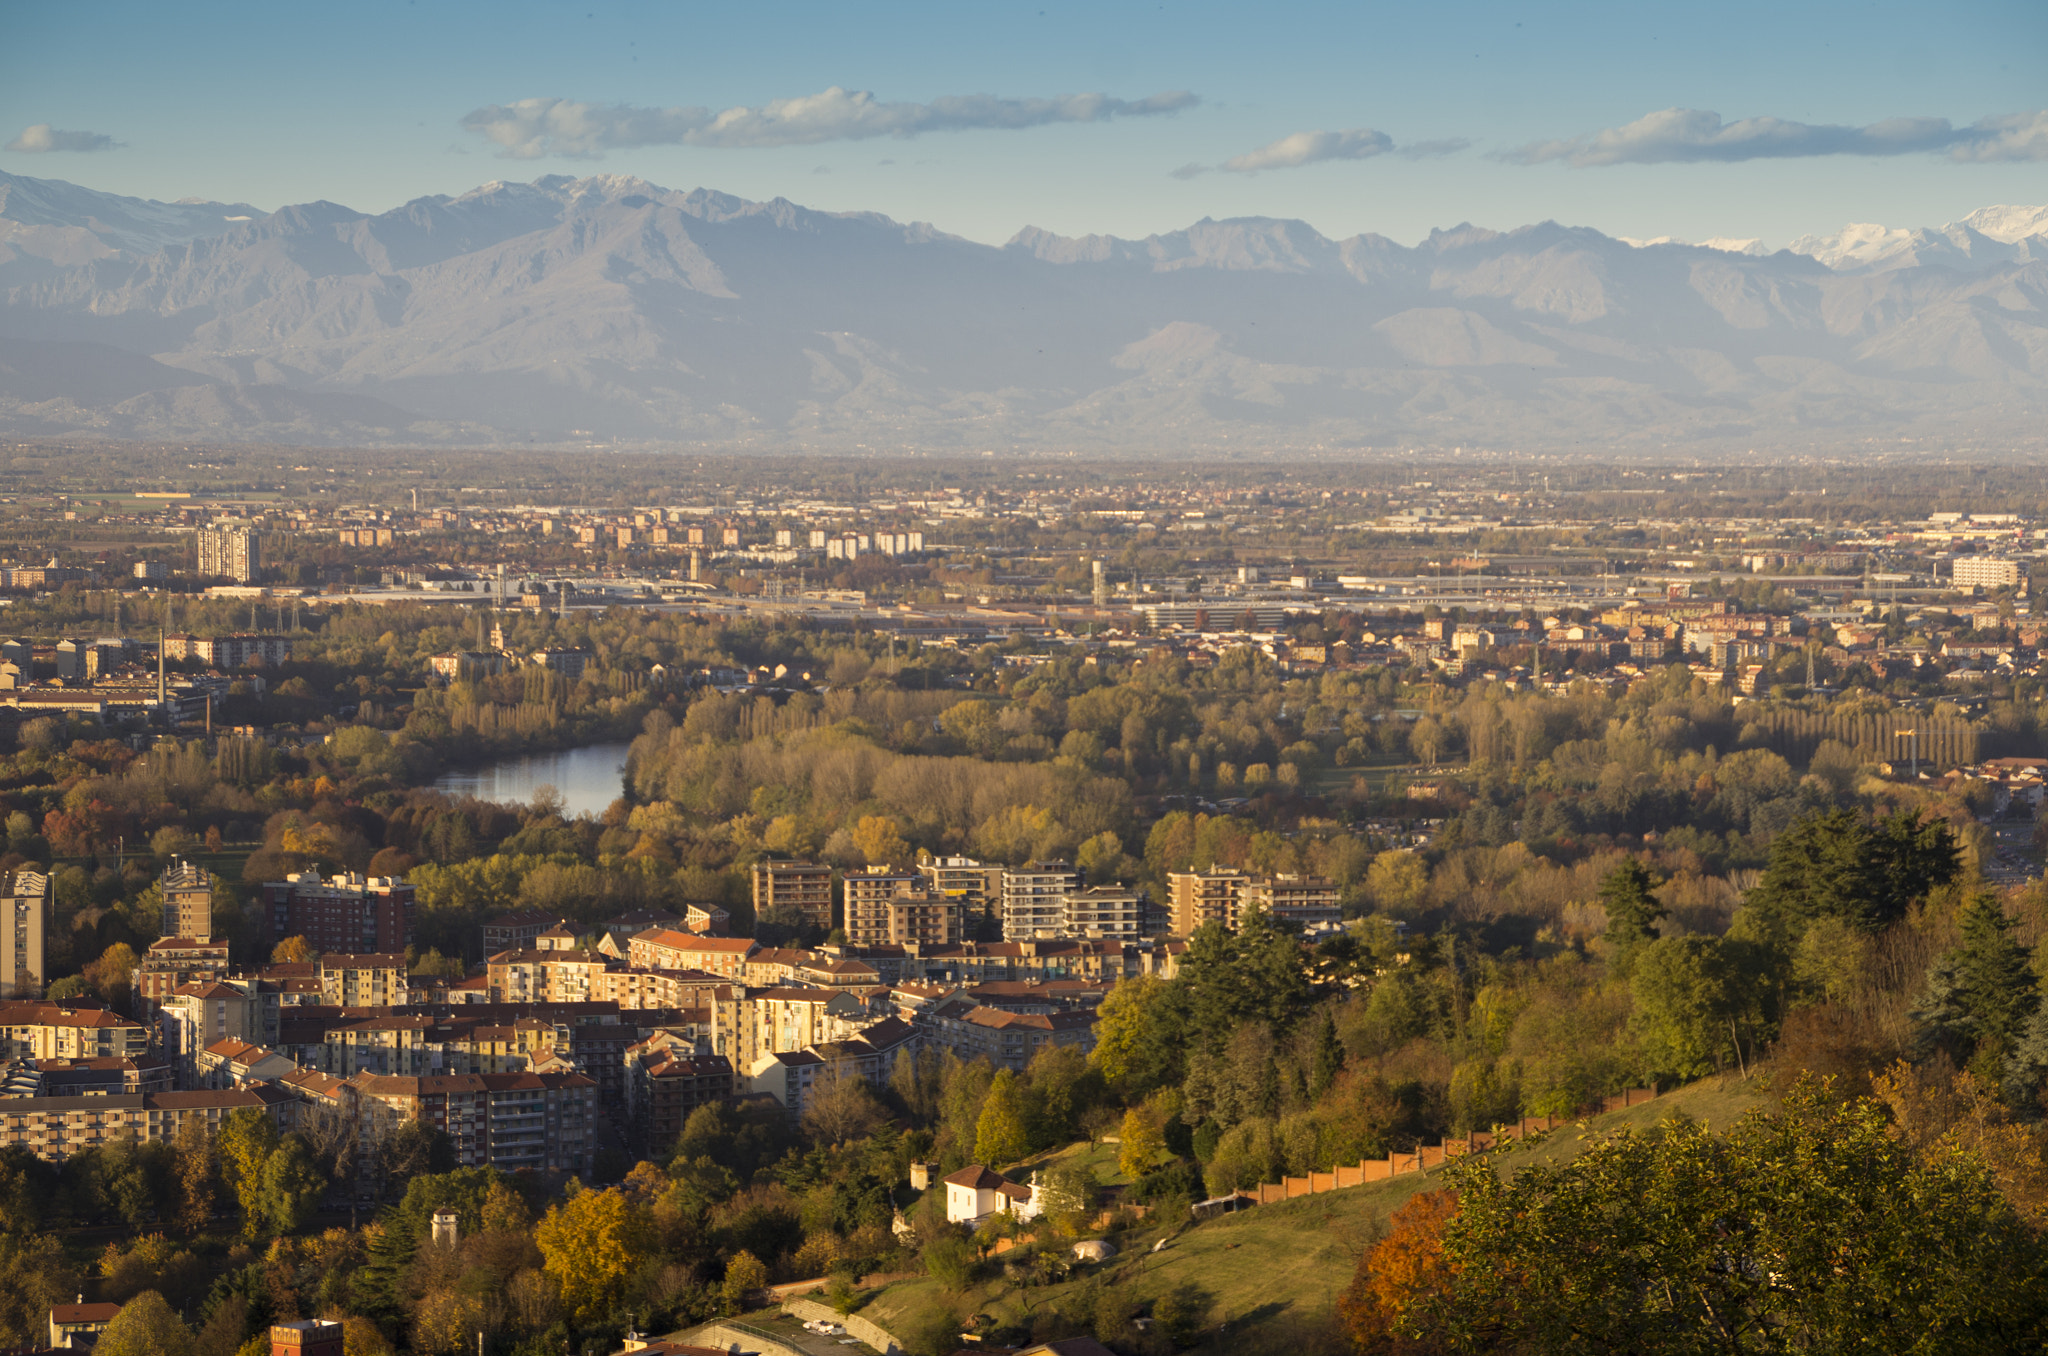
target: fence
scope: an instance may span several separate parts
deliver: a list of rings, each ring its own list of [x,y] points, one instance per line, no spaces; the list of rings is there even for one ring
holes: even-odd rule
[[[1418,1145],[1413,1151],[1393,1153],[1383,1160],[1362,1160],[1358,1165],[1340,1165],[1328,1172],[1312,1172],[1304,1177],[1284,1177],[1280,1183],[1267,1183],[1238,1193],[1249,1201],[1264,1204],[1361,1185],[1411,1173],[1425,1173],[1452,1158],[1489,1150],[1504,1142],[1551,1130],[1570,1122],[1566,1119],[1547,1116],[1525,1118],[1517,1123],[1445,1141],[1436,1146]],[[1599,1114],[1625,1109],[1655,1099],[1660,1091],[1654,1086],[1629,1089],[1604,1099],[1598,1107]]]

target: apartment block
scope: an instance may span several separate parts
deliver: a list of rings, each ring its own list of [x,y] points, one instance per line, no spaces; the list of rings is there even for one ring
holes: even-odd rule
[[[99,1007],[16,1000],[0,1002],[0,1052],[7,1059],[142,1059],[149,1053],[149,1032],[141,1024]]]
[[[239,527],[214,527],[196,532],[196,573],[202,577],[231,579],[239,583],[252,583],[260,572],[260,550],[257,536],[253,530]]]
[[[304,871],[261,886],[261,945],[267,949],[287,937],[302,936],[317,953],[402,953],[412,941],[415,905],[413,887],[398,877],[364,877],[348,871],[324,879],[315,871]]]
[[[581,1073],[521,1073],[404,1077],[364,1073],[347,1080],[362,1113],[360,1123],[365,1139],[375,1143],[408,1121],[418,1120],[447,1135],[462,1166],[568,1172],[587,1177],[595,1168],[597,1083]]]
[[[811,988],[775,988],[751,990],[735,985],[719,995],[713,1004],[712,1048],[740,1070],[749,1069],[762,1055],[786,1052],[852,1036],[871,1020],[867,1003],[846,991]]]
[[[1245,915],[1253,909],[1263,910],[1274,918],[1306,927],[1332,925],[1341,920],[1340,898],[1336,887],[1327,879],[1297,875],[1255,876],[1230,867],[1203,872],[1169,872],[1171,927],[1175,936],[1187,937],[1206,923],[1214,922],[1233,932],[1239,928]]]
[[[180,861],[165,870],[158,881],[163,900],[162,934],[165,939],[184,939],[200,944],[211,940],[213,895],[211,876],[205,869]]]
[[[1082,888],[1082,874],[1069,863],[1040,861],[1004,871],[1002,886],[1002,918],[1004,938],[1008,942],[1061,936],[1064,924],[1066,895]]]
[[[1101,885],[1087,887],[1065,895],[1061,936],[1082,938],[1099,938],[1124,942],[1136,942],[1142,935],[1142,898],[1136,890],[1120,886]]]
[[[801,918],[805,925],[828,931],[834,926],[830,866],[804,861],[763,861],[755,864],[752,871],[753,903],[757,919],[771,910],[787,911]]]
[[[952,945],[963,939],[964,907],[957,897],[936,893],[915,878],[917,884],[903,887],[891,895],[865,894],[857,898],[849,889],[845,926],[850,946]]]
[[[35,871],[19,870],[0,873],[0,999],[31,999],[41,996],[47,984],[46,942],[53,925],[53,903],[48,875]]]
[[[406,956],[402,952],[361,954],[330,953],[322,956],[319,963],[322,1001],[327,1005],[356,1007],[401,1005],[409,1002]]]

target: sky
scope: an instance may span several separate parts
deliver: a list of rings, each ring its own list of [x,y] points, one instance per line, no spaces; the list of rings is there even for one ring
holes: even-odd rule
[[[369,212],[499,179],[610,173],[828,209],[874,211],[996,244],[1023,227],[1137,237],[1213,217],[1299,217],[1332,238],[1373,231],[1407,244],[1462,221],[1502,229],[1548,219],[1633,237],[1760,238],[1772,246],[1854,222],[1938,226],[1988,203],[2048,204],[2048,2],[2029,0],[1886,3],[1553,4],[1067,3],[541,3],[74,3],[0,8],[0,169],[143,197],[244,202],[266,209],[323,198]]]

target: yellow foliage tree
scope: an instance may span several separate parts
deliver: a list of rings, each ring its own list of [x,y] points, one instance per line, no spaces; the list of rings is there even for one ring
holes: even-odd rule
[[[1160,1129],[1143,1109],[1134,1107],[1127,1112],[1120,1127],[1119,1170],[1134,1182],[1150,1169],[1165,1146]]]
[[[273,964],[310,962],[318,958],[305,936],[295,936],[284,939],[274,946],[271,958]]]
[[[909,860],[911,853],[910,846],[902,836],[897,821],[890,816],[864,816],[858,820],[852,835],[855,846],[871,865],[901,864]]]
[[[620,1190],[583,1191],[562,1204],[550,1208],[534,1233],[543,1256],[545,1272],[558,1283],[563,1306],[579,1326],[609,1319],[621,1301],[627,1281],[638,1268],[647,1243],[648,1227],[644,1213]]]

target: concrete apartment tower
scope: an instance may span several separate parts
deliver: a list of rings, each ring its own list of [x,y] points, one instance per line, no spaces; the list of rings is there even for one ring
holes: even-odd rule
[[[49,877],[39,872],[20,870],[0,873],[0,999],[41,998],[47,983],[46,941],[53,924]]]
[[[202,868],[180,861],[167,868],[158,881],[163,900],[163,935],[168,938],[181,938],[201,942],[210,941],[213,892],[209,873]]]

